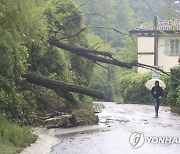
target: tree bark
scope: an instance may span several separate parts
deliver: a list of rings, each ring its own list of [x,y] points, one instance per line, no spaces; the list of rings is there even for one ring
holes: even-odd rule
[[[52,91],[53,89],[56,93],[58,95],[64,98],[73,105],[75,106],[79,103],[70,92],[65,90],[61,90],[57,88],[52,88]]]
[[[126,62],[122,62],[114,58],[113,59],[112,53],[101,51],[97,51],[92,49],[86,48],[77,47],[66,44],[60,41],[55,37],[50,37],[48,41],[51,45],[52,45],[70,52],[73,53],[77,55],[93,61],[94,62],[99,62],[107,64],[109,64],[117,66],[124,67],[130,69],[132,69],[134,66],[139,67],[140,67],[154,71],[155,70],[159,71],[167,75],[169,75],[168,73],[160,69],[155,66],[148,65],[136,62],[129,62],[131,63]]]
[[[27,81],[32,83],[35,84],[43,86],[47,88],[49,88],[57,92],[59,89],[61,92],[61,94],[59,95],[66,97],[64,98],[69,98],[69,101],[73,101],[75,105],[78,102],[73,99],[74,98],[70,92],[80,93],[83,94],[93,97],[101,99],[103,99],[104,95],[104,93],[103,92],[92,89],[85,87],[80,86],[67,83],[51,79],[49,79],[40,75],[38,75],[34,73],[30,72],[26,72],[23,76]]]
[[[131,63],[125,63],[117,60],[113,58],[112,59],[112,54],[108,52],[98,51],[87,48],[83,48],[71,46],[67,44],[63,43],[57,39],[53,37],[50,37],[48,41],[49,41],[50,44],[59,48],[66,50],[75,54],[79,56],[81,56],[88,59],[93,61],[95,62],[97,62],[95,61],[100,62],[108,64],[117,65],[115,66],[125,67],[131,69],[133,67]],[[100,55],[102,56],[97,56]],[[106,57],[101,57],[104,56]]]

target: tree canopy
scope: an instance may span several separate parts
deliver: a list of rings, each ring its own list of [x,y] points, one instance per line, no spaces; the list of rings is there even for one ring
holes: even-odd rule
[[[136,49],[131,39],[128,34],[128,30],[135,26],[141,20],[149,21],[151,18],[151,11],[147,4],[141,1],[136,2],[128,0],[94,0],[90,1],[80,0],[38,0],[0,0],[0,82],[0,111],[9,117],[19,118],[25,115],[34,113],[43,108],[45,112],[48,107],[54,109],[53,105],[66,108],[71,106],[64,98],[57,96],[57,91],[52,91],[35,85],[29,84],[23,77],[26,71],[30,71],[50,79],[57,80],[83,86],[94,88],[105,91],[106,100],[112,101],[114,95],[118,96],[119,94],[116,89],[117,78],[122,75],[127,71],[121,68],[114,68],[111,64],[128,68],[135,66],[145,66],[136,62]],[[79,102],[84,101],[88,101],[88,98],[81,94],[73,94],[62,91],[75,101],[75,98]],[[168,3],[159,0],[155,2],[151,0],[152,9],[157,10],[157,4],[163,3],[161,11],[167,7],[163,6]],[[100,65],[99,61],[105,63]],[[65,50],[72,51],[67,53]],[[47,101],[51,100],[52,104]],[[52,38],[56,38],[55,42]],[[50,96],[47,99],[46,95]],[[135,68],[131,70],[134,72]]]

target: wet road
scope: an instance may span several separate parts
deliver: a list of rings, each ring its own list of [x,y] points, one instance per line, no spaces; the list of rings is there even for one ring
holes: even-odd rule
[[[26,154],[46,153],[53,154],[160,154],[180,154],[180,145],[178,139],[180,140],[180,116],[171,113],[169,107],[160,107],[159,118],[154,118],[154,111],[153,106],[145,105],[123,104],[118,104],[107,102],[102,104],[106,105],[104,110],[99,114],[100,121],[98,125],[90,126],[85,126],[73,128],[63,129],[55,129],[51,130],[51,134],[52,138],[48,137],[44,137],[39,144],[34,144],[40,149],[36,149],[32,147],[25,151]],[[131,139],[131,143],[135,143],[136,146],[140,145],[142,147],[136,148],[130,144],[129,139],[133,132],[139,132],[143,133],[144,137],[137,141],[133,136]],[[159,141],[157,137],[163,138],[168,137],[170,140],[172,136],[176,139],[173,143],[175,144],[170,144],[169,145],[170,141],[165,144],[156,143]],[[147,137],[155,139],[151,143],[147,143]],[[43,130],[44,134],[45,133],[50,130]],[[141,141],[146,142],[141,145]],[[42,141],[46,138],[46,142]]]

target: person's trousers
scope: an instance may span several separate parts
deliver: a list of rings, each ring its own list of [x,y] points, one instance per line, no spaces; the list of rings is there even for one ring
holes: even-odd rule
[[[155,112],[157,116],[158,114],[160,103],[160,99],[158,98],[154,98],[154,102]]]

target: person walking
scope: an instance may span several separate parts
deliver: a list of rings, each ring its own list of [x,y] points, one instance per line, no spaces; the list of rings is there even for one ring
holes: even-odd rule
[[[159,86],[159,81],[155,81],[155,86],[151,89],[151,93],[154,99],[155,114],[155,117],[158,117],[158,113],[160,104],[160,99],[162,98],[163,92],[162,87]]]

